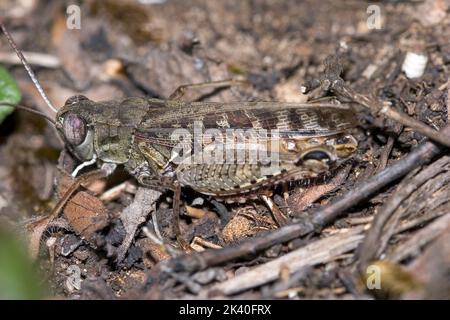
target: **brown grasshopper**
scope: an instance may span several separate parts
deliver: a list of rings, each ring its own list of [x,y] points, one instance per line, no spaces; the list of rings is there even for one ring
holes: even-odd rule
[[[56,114],[54,124],[66,147],[81,163],[74,172],[75,177],[83,167],[94,165],[101,169],[80,176],[77,181],[60,201],[50,217],[55,217],[75,190],[84,182],[92,177],[107,176],[120,164],[144,187],[174,190],[174,217],[178,219],[181,187],[189,187],[203,194],[230,201],[243,200],[257,196],[266,196],[274,185],[291,180],[306,179],[319,176],[335,168],[354,153],[358,143],[348,131],[356,126],[356,117],[348,107],[329,102],[303,103],[257,102],[241,102],[229,103],[183,102],[177,99],[130,98],[120,101],[94,102],[83,96],[75,96],[68,99],[63,107],[57,111],[51,104],[26,61],[6,29],[2,24],[2,29],[45,101]],[[178,89],[173,97],[181,97],[179,93],[190,86],[185,86]],[[216,86],[230,83],[218,82],[210,84]],[[267,157],[257,157],[263,153]],[[199,129],[205,133],[198,134]]]

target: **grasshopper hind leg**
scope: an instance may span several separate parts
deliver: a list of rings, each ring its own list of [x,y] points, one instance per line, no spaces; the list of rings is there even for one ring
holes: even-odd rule
[[[207,82],[194,84],[182,85],[177,88],[168,98],[170,100],[181,100],[185,94],[189,90],[195,90],[207,88],[214,88],[218,89],[223,88],[230,87],[234,86],[247,85],[248,83],[244,81],[230,79],[232,80],[226,80]]]

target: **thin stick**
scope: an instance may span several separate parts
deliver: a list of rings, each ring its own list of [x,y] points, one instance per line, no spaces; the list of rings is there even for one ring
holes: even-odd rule
[[[0,22],[0,26],[8,41],[10,45],[17,55],[25,68],[35,86],[43,99],[51,110],[55,113],[57,113],[57,109],[54,107],[45,93],[37,78],[34,73],[23,54],[22,53],[18,48],[15,42],[2,22]]]

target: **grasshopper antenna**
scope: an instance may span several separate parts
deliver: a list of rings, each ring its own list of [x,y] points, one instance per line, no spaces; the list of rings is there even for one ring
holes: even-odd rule
[[[41,96],[51,110],[55,113],[57,113],[57,109],[54,107],[45,93],[37,78],[31,68],[21,51],[18,48],[15,42],[3,23],[4,22],[0,22],[0,26],[8,41],[10,45],[13,49],[19,58],[21,62],[25,68],[32,81],[36,87]]]
[[[56,126],[56,124],[54,120],[48,116],[41,112],[32,108],[23,105],[17,104],[13,104],[5,102],[0,102],[0,106],[6,106],[17,109],[26,111],[40,116],[46,119],[47,120],[55,126]]]

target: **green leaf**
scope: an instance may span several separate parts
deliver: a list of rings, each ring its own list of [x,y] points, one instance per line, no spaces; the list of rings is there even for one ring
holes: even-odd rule
[[[21,99],[21,94],[18,86],[16,82],[9,72],[2,66],[0,66],[0,125],[6,117],[14,111],[14,109],[10,107],[1,105],[1,102],[5,102],[13,104],[19,103]]]
[[[45,297],[45,290],[42,285],[42,281],[37,271],[34,267],[28,256],[25,245],[18,238],[17,234],[0,226],[0,300],[7,299],[41,299]]]

